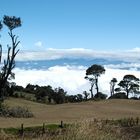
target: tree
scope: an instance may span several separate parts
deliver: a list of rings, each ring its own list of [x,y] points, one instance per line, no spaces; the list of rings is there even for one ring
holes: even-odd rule
[[[77,95],[67,95],[66,98],[67,98],[67,102],[72,102],[70,103],[77,102]]]
[[[105,71],[104,67],[100,65],[95,64],[93,65],[86,70],[86,77],[85,78],[89,80],[91,83],[91,94],[93,99],[93,93],[92,92],[94,84],[95,84],[97,93],[97,97],[99,92],[98,82],[98,78],[100,75],[105,73]]]
[[[127,98],[129,97],[129,93],[133,93],[138,92],[139,88],[139,80],[140,82],[139,78],[138,78],[133,75],[125,75],[118,85],[120,86],[120,88],[126,92]]]
[[[0,43],[0,61],[1,65],[3,65],[0,71],[0,98],[2,102],[3,100],[4,94],[3,92],[7,82],[9,79],[14,78],[14,73],[12,71],[15,66],[15,58],[18,52],[19,52],[19,48],[17,51],[16,49],[20,42],[19,40],[18,42],[18,35],[17,37],[14,33],[13,35],[13,30],[16,28],[21,26],[21,22],[20,18],[18,18],[14,16],[6,16],[6,14],[3,18],[3,24],[7,26],[9,30],[8,34],[9,34],[11,41],[11,46],[9,45],[7,45],[8,49],[7,54],[7,56],[3,63],[2,62],[2,46]],[[3,26],[1,22],[0,23],[0,30],[1,30]]]
[[[112,78],[112,80],[110,82],[110,90],[111,96],[114,95],[114,90],[116,89],[114,89],[117,82],[117,79],[116,78]]]
[[[84,98],[86,100],[88,100],[89,93],[86,91],[83,92]]]
[[[76,96],[77,96],[76,100],[78,101],[76,102],[80,102],[83,101],[83,97],[82,94],[77,94]]]
[[[63,90],[65,89],[63,89],[59,87],[60,88],[57,88],[54,90],[53,99],[54,100],[56,104],[61,104],[65,102],[66,98],[66,91]]]

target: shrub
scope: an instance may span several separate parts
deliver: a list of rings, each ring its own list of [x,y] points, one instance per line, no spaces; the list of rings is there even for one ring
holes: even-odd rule
[[[124,92],[121,92],[117,93],[109,97],[109,99],[127,99],[127,97],[125,93]]]
[[[129,99],[138,100],[140,99],[136,97],[132,97]]]
[[[23,118],[28,118],[33,117],[33,113],[27,108],[18,106],[17,107],[13,107],[11,108],[6,105],[1,104],[0,109],[0,116],[4,117],[8,117]]]
[[[97,99],[106,99],[107,97],[107,95],[100,92],[97,93],[99,94],[95,94],[94,98]]]
[[[24,118],[28,118],[33,117],[33,115],[31,111],[28,110],[30,109],[18,106],[16,107],[14,107],[9,110],[9,114],[11,117]]]

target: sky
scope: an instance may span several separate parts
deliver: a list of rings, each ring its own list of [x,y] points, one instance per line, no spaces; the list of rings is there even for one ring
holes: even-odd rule
[[[16,57],[16,60],[20,61],[25,61],[25,65],[21,68],[16,67],[14,71],[16,75],[15,80],[16,83],[25,87],[29,83],[43,85],[51,85],[54,87],[62,87],[70,94],[82,93],[83,89],[89,91],[90,83],[84,79],[87,67],[80,65],[72,66],[68,64],[63,66],[59,65],[55,65],[44,70],[39,67],[39,69],[34,69],[31,65],[31,69],[27,69],[26,64],[29,61],[33,62],[32,65],[41,63],[37,60],[49,60],[58,60],[62,58],[67,58],[71,59],[76,58],[83,60],[83,58],[91,58],[88,60],[99,59],[105,59],[111,63],[105,66],[106,71],[105,75],[100,77],[101,79],[99,85],[103,93],[109,93],[110,86],[109,83],[112,78],[115,77],[121,80],[125,74],[134,74],[140,78],[140,7],[140,0],[0,0],[0,19],[1,21],[4,15],[20,17],[22,21],[22,26],[14,30],[14,33],[19,36],[20,44],[18,47],[20,51]],[[3,46],[3,50],[7,50],[7,45],[10,41],[7,34],[8,30],[4,27],[0,33],[0,42]],[[121,64],[115,64],[113,60],[117,60]],[[6,52],[4,52],[3,57],[6,57]]]
[[[87,49],[91,49],[99,51],[129,50],[133,48],[140,48],[140,7],[139,9],[140,1],[138,0],[11,0],[0,0],[0,18],[2,19],[3,15],[5,15],[21,17],[22,23],[22,27],[15,30],[15,34],[18,34],[21,42],[21,50],[40,51],[45,50],[49,48],[59,49],[82,48]],[[6,44],[7,36],[2,32],[7,32],[5,28],[1,33],[1,42]]]

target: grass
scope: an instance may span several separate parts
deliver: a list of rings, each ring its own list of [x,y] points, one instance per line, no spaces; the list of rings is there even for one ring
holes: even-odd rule
[[[59,125],[46,125],[45,127],[45,131],[42,131],[42,127],[40,126],[32,127],[28,127],[24,129],[24,131],[23,135],[18,135],[20,134],[19,131],[21,129],[6,128],[1,131],[0,135],[0,139],[11,139],[18,140],[22,139],[27,140],[33,139],[31,140],[139,140],[140,138],[140,126],[139,124],[127,127],[124,127],[119,124],[121,122],[117,121],[114,121],[115,123],[111,125],[108,119],[108,123],[104,123],[104,121],[95,119],[88,119],[77,123],[74,123],[70,125],[65,125],[65,127],[64,128],[60,128]],[[129,121],[129,120],[130,119],[126,120]]]
[[[91,101],[79,103],[73,103],[57,105],[47,105],[30,101],[25,100],[17,98],[11,98],[4,103],[8,104],[10,106],[20,106],[29,108],[33,113],[35,117],[26,119],[27,118],[19,118],[21,119],[15,118],[6,118],[0,117],[0,128],[19,127],[23,122],[26,127],[31,126],[36,126],[44,124],[42,123],[50,124],[54,123],[55,124],[60,124],[61,119],[62,120],[66,123],[70,123],[90,118],[107,119],[116,119],[132,117],[136,118],[136,117],[140,116],[140,101],[136,100],[113,100],[115,99],[95,102],[96,101]]]

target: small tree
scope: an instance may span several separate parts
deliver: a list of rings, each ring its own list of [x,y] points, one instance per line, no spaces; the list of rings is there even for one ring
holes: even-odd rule
[[[94,94],[92,92],[94,84],[95,84],[97,93],[97,97],[99,92],[98,82],[98,78],[100,75],[105,73],[105,71],[104,67],[100,65],[95,64],[93,65],[86,70],[86,77],[85,78],[89,80],[91,83],[91,93]],[[93,95],[92,96],[93,98]]]
[[[3,18],[3,23],[8,27],[9,31],[8,33],[11,39],[11,45],[7,45],[8,49],[7,53],[7,57],[2,64],[2,46],[0,43],[0,62],[2,66],[1,65],[0,75],[0,99],[3,100],[4,94],[3,92],[4,90],[8,79],[14,78],[14,73],[12,71],[15,66],[15,58],[19,50],[16,50],[17,46],[19,45],[20,41],[18,41],[18,36],[14,35],[13,32],[14,29],[21,26],[21,22],[20,18],[18,18],[14,16],[6,16],[6,14]],[[0,23],[0,29],[2,29],[2,26],[3,28],[1,21]]]
[[[137,78],[133,75],[125,75],[118,85],[120,86],[120,88],[126,92],[127,97],[128,99],[129,93],[133,93],[138,92],[139,88],[139,79]]]
[[[88,100],[89,93],[86,91],[83,92],[84,98],[86,100]]]
[[[116,78],[112,78],[112,80],[110,82],[110,90],[111,96],[114,95],[114,90],[116,89],[114,89],[117,82],[117,79]]]

